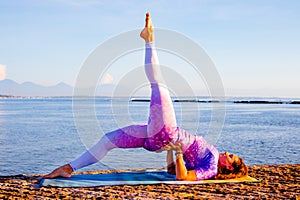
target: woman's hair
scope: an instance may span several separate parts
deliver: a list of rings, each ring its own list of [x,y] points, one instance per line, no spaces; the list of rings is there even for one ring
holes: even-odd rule
[[[234,168],[232,171],[227,169],[226,167],[219,167],[218,165],[218,171],[217,175],[212,179],[229,179],[242,177],[248,175],[248,169],[246,165],[243,161],[243,159],[239,157],[238,159],[239,160],[232,163],[232,167]]]

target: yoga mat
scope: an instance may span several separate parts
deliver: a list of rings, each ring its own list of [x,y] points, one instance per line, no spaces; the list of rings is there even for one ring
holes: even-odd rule
[[[161,184],[197,184],[220,183],[226,183],[249,182],[258,182],[258,180],[249,176],[244,177],[240,178],[223,180],[212,180],[190,181],[176,181],[175,175],[171,175],[164,171],[144,170],[146,171],[123,172],[119,173],[99,174],[82,174],[74,175],[70,178],[41,179],[40,186],[45,186],[68,187],[86,187],[103,186],[126,185],[138,185]]]

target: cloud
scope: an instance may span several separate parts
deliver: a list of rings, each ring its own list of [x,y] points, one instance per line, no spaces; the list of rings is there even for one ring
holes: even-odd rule
[[[1,64],[0,65],[0,80],[4,80],[6,77],[6,66]]]
[[[108,84],[112,83],[113,79],[113,77],[109,74],[107,73],[103,79],[101,80],[101,84]]]

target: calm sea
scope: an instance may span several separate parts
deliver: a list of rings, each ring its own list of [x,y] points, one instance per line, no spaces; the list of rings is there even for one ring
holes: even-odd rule
[[[9,98],[0,100],[0,175],[48,173],[56,167],[73,160],[89,147],[98,141],[104,132],[108,132],[122,126],[129,125],[133,123],[143,123],[147,122],[149,102],[133,102],[126,99],[111,99],[107,98],[85,99],[79,99],[75,105],[71,98]],[[219,121],[223,116],[215,118],[212,114],[213,110],[220,109],[224,115],[224,121],[219,128],[221,132],[215,136],[215,146],[222,152],[227,151],[231,153],[235,153],[244,158],[245,162],[249,165],[294,163],[300,163],[300,104],[236,104],[231,100],[219,103],[207,103],[179,102],[173,103],[177,114],[178,124],[191,133],[196,133],[204,136],[208,135],[213,121]],[[148,152],[143,149],[113,149],[101,162],[80,170],[119,169],[150,167],[163,167],[165,163],[165,153],[160,154]]]

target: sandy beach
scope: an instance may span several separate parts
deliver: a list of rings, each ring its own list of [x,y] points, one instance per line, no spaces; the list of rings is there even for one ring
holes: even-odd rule
[[[24,175],[0,176],[0,199],[13,199],[17,198],[26,199],[205,199],[209,198],[214,199],[294,199],[300,199],[300,164],[287,164],[283,165],[273,165],[249,166],[249,175],[259,180],[259,183],[239,183],[192,185],[169,185],[161,184],[157,185],[123,186],[107,186],[84,188],[75,188],[37,187],[42,175]],[[91,171],[83,173],[109,173],[114,171]]]

